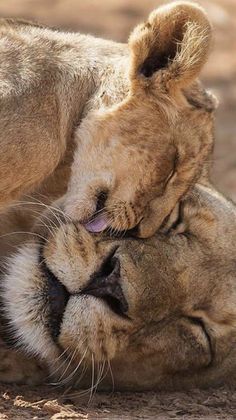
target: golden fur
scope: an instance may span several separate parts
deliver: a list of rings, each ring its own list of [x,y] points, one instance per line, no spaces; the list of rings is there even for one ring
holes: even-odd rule
[[[5,317],[11,322],[8,336],[13,337],[21,348],[45,362],[55,381],[61,384],[90,387],[92,370],[104,369],[105,376],[100,386],[103,390],[113,388],[108,366],[112,369],[115,390],[177,389],[198,386],[207,386],[234,381],[236,369],[235,335],[236,327],[235,247],[236,239],[236,208],[211,188],[198,185],[174,210],[163,231],[146,240],[130,238],[112,239],[103,234],[91,235],[82,225],[66,220],[59,208],[52,213],[50,208],[42,220],[49,226],[38,231],[44,236],[44,240],[33,239],[23,246],[8,263],[8,272],[2,279],[2,298]],[[20,375],[22,368],[21,362],[15,372],[10,371],[7,381],[23,380]],[[34,369],[30,382],[40,380],[43,371]],[[68,298],[58,312],[62,297],[65,293]],[[6,371],[2,377],[0,369],[0,378],[6,379]]]
[[[1,152],[0,163],[0,206],[2,210],[25,193],[35,193],[42,190],[49,197],[51,182],[56,186],[58,197],[65,193],[69,176],[70,180],[63,207],[67,215],[76,221],[88,222],[98,214],[104,226],[114,230],[126,230],[135,227],[140,237],[147,237],[153,234],[186,191],[207,169],[207,159],[212,147],[213,137],[213,111],[216,103],[201,87],[196,79],[209,54],[212,30],[204,11],[194,3],[178,2],[162,7],[151,13],[147,22],[137,27],[130,36],[128,46],[77,34],[68,34],[20,21],[2,20],[0,26],[1,39],[0,44],[1,61],[0,76],[0,122],[2,129],[0,135]],[[61,171],[63,166],[65,174],[62,187]],[[73,154],[74,158],[71,177],[70,170]],[[190,94],[194,90],[198,95]]]
[[[89,371],[93,363],[111,364],[117,389],[147,389],[214,384],[226,378],[236,364],[233,349],[235,322],[235,293],[232,273],[234,236],[230,231],[235,222],[235,208],[213,191],[202,186],[181,198],[199,178],[203,183],[209,170],[207,161],[212,145],[214,99],[204,90],[196,79],[209,53],[211,28],[202,8],[181,1],[159,9],[151,14],[147,23],[135,28],[127,46],[76,34],[67,34],[28,24],[6,20],[1,21],[0,53],[2,57],[0,122],[4,128],[0,133],[1,151],[0,161],[1,221],[1,269],[5,273],[2,277],[4,317],[10,320],[11,331],[3,332],[1,336],[15,337],[18,345],[44,361],[63,383],[69,382],[68,375],[82,358]],[[79,294],[99,272],[112,251],[122,268],[118,276],[128,307],[125,316],[117,315],[101,298]],[[91,235],[77,220],[86,221],[96,213],[98,197],[101,193],[105,199],[101,207],[104,217],[109,217],[109,227],[115,230],[125,230],[138,225],[138,236],[148,237],[161,225],[168,214],[174,209],[168,221],[169,227],[175,225],[175,234],[168,231],[166,222],[161,232],[148,240],[112,239],[103,234]],[[36,383],[42,379],[42,370],[38,363],[30,360],[16,364],[18,355],[12,350],[7,351],[1,346],[0,380]],[[47,279],[41,269],[44,263],[71,294],[60,325],[59,335],[53,341]],[[8,256],[17,251],[6,267],[3,256]],[[104,388],[111,386],[107,376],[103,383]],[[7,370],[12,357],[14,368]],[[71,362],[65,372],[67,356]],[[84,385],[89,381],[90,373],[84,379]],[[61,200],[48,207],[57,197]],[[45,207],[47,211],[38,219]],[[69,379],[78,380],[76,374]]]

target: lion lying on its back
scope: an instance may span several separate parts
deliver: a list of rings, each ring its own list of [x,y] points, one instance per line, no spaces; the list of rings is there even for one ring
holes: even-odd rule
[[[179,2],[158,9],[150,15],[147,22],[137,27],[131,35],[128,46],[77,34],[66,34],[38,26],[10,20],[2,20],[0,26],[0,124],[2,128],[0,135],[1,152],[0,159],[0,205],[2,209],[25,193],[43,192],[47,197],[61,197],[66,191],[73,157],[72,173],[63,206],[67,216],[76,221],[88,222],[86,227],[93,232],[108,229],[122,231],[136,227],[136,234],[141,237],[147,237],[153,234],[191,185],[207,172],[207,159],[212,147],[212,112],[215,106],[214,100],[198,84],[197,77],[209,54],[212,29],[203,10],[195,4]]]

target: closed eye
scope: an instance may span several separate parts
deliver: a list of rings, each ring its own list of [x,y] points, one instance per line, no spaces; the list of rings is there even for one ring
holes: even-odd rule
[[[183,202],[179,202],[172,211],[165,219],[161,228],[162,233],[164,233],[167,235],[171,234],[172,235],[181,235],[187,237],[191,236],[187,225],[185,221],[184,214],[184,204]]]
[[[167,184],[173,176],[175,173],[175,166],[174,166],[165,180],[166,185]]]
[[[215,353],[212,339],[206,326],[206,325],[202,319],[203,318],[196,317],[192,317],[190,316],[186,318],[191,324],[197,326],[201,329],[205,336],[207,340],[209,347],[210,352],[211,360],[208,366],[209,367],[213,362],[215,357]]]

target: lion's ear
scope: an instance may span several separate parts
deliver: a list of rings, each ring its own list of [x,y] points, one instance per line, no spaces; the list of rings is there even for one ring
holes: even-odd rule
[[[148,86],[160,90],[168,91],[172,88],[178,87],[182,88],[190,84],[198,75],[203,65],[208,58],[212,34],[212,29],[208,19],[202,8],[196,4],[180,1],[163,6],[153,11],[150,15],[147,22],[136,27],[132,33],[129,40],[129,44],[131,51],[131,64],[130,75],[133,91],[140,86],[146,89]]]

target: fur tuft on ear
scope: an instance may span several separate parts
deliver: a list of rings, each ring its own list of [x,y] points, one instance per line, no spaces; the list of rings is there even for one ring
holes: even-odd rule
[[[145,88],[149,87],[168,92],[174,87],[183,88],[192,83],[197,77],[203,65],[206,61],[208,57],[211,43],[212,33],[212,29],[208,19],[205,13],[201,7],[194,3],[178,1],[161,7],[151,13],[147,22],[136,27],[132,33],[129,40],[129,44],[131,51],[131,65],[130,74],[133,90],[141,86]]]

